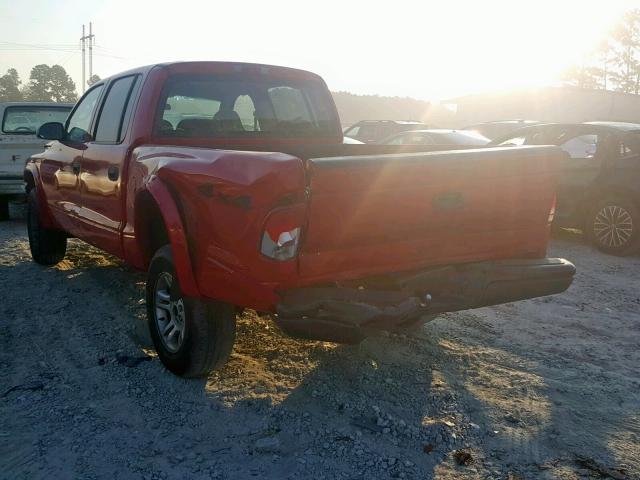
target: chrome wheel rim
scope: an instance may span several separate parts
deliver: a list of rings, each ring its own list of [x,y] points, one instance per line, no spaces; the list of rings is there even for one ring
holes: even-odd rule
[[[172,286],[174,282],[173,276],[167,272],[162,272],[156,281],[154,290],[155,308],[155,323],[161,340],[165,348],[172,353],[176,353],[180,348],[184,340],[186,324],[184,302],[182,298],[172,294]]]
[[[607,205],[596,214],[593,225],[593,231],[596,238],[600,244],[606,247],[615,248],[622,247],[628,243],[633,233],[633,220],[631,215],[625,208],[615,205]]]

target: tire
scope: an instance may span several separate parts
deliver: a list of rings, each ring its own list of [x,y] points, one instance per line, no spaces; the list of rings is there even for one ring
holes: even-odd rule
[[[10,219],[9,208],[9,204],[8,197],[2,196],[0,196],[0,221],[6,221]]]
[[[622,256],[633,253],[640,248],[640,212],[636,206],[628,200],[619,198],[608,198],[597,202],[590,211],[586,223],[586,232],[592,244],[599,250],[605,253]]]
[[[234,306],[222,302],[208,301],[183,297],[176,274],[170,245],[165,245],[157,251],[150,263],[146,287],[146,302],[150,333],[157,353],[164,366],[173,373],[182,377],[193,378],[207,375],[210,371],[221,368],[228,360],[234,344],[236,324]]]
[[[66,253],[67,243],[67,238],[65,232],[43,228],[40,223],[40,217],[39,204],[36,193],[35,187],[28,193],[27,212],[27,227],[31,256],[36,263],[47,266],[55,265],[63,259]]]

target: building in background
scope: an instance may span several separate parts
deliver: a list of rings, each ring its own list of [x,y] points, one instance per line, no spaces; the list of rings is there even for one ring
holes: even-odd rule
[[[640,95],[602,90],[591,90],[572,87],[546,87],[541,88],[504,92],[468,95],[446,100],[432,106],[423,121],[444,127],[459,128],[483,122],[516,119],[538,120],[544,122],[622,121],[640,123]]]

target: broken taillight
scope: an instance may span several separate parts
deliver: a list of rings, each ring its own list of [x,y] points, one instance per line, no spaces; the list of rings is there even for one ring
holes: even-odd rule
[[[304,218],[304,206],[294,206],[279,209],[271,213],[267,219],[264,229],[261,242],[260,250],[262,254],[272,259],[282,261],[290,260],[297,255],[302,231],[302,226]]]

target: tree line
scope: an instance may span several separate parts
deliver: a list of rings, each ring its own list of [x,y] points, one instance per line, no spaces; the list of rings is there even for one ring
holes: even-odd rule
[[[344,127],[361,120],[372,119],[401,120],[423,120],[430,107],[430,103],[428,102],[407,97],[389,97],[374,95],[358,95],[347,92],[339,91],[337,92],[331,92]]]
[[[75,103],[78,98],[75,84],[64,68],[59,65],[50,66],[45,64],[38,64],[31,69],[29,81],[23,84],[16,69],[11,67],[0,79],[0,102],[15,101],[34,101]],[[87,83],[91,85],[100,79],[96,74]]]
[[[566,71],[563,79],[566,84],[589,89],[612,90],[628,93],[640,94],[640,9],[635,9],[625,13],[618,23],[590,54],[582,65],[574,65]]]

